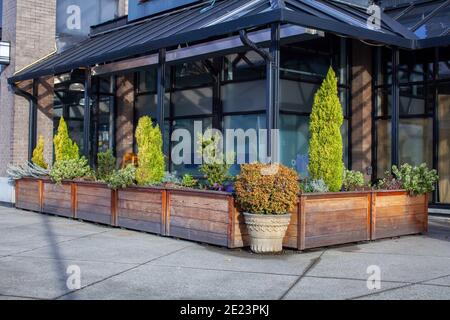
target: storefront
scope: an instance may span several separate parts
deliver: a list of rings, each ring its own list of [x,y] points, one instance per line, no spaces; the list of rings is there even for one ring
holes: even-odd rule
[[[136,151],[133,135],[137,120],[144,115],[150,115],[162,128],[168,171],[198,175],[197,164],[175,164],[171,161],[172,133],[181,128],[193,133],[195,121],[200,121],[203,128],[228,129],[257,129],[279,130],[278,159],[284,164],[294,168],[303,176],[307,175],[308,124],[315,93],[330,66],[336,71],[345,120],[342,130],[345,165],[365,172],[368,179],[376,179],[393,164],[407,162],[413,164],[427,163],[440,171],[441,180],[433,198],[433,205],[444,208],[450,206],[450,131],[450,102],[448,98],[450,91],[450,39],[443,29],[440,34],[435,22],[429,32],[424,33],[422,25],[431,23],[441,16],[442,28],[448,28],[448,15],[435,14],[422,22],[405,12],[397,22],[398,9],[385,12],[379,30],[373,30],[367,23],[370,16],[362,7],[333,1],[288,0],[224,0],[220,1],[185,1],[182,6],[167,8],[158,3],[130,1],[130,17],[92,28],[91,37],[74,48],[52,56],[22,71],[9,79],[11,85],[18,86],[27,81],[39,82],[41,77],[54,76],[54,124],[63,115],[67,121],[73,138],[93,164],[97,152],[112,148],[119,159],[126,153]],[[250,160],[250,154],[258,154],[257,145],[246,142],[245,157]],[[268,152],[272,151],[271,139],[266,139]],[[405,21],[415,18],[412,29]],[[449,14],[450,5],[439,9]],[[137,12],[147,12],[145,17],[136,16]],[[437,0],[434,9],[442,5]],[[409,8],[407,12],[414,13],[415,8]]]

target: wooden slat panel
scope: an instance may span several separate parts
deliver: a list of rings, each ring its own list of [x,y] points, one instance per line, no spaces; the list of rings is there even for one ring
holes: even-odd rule
[[[90,204],[94,206],[98,206],[111,207],[111,192],[112,191],[108,190],[108,193],[101,196],[89,195],[77,193],[77,200],[78,204]]]
[[[366,230],[358,230],[360,231],[355,231],[339,233],[335,233],[328,235],[322,235],[311,237],[306,237],[305,242],[305,249],[314,248],[333,245],[348,243],[363,241],[367,240],[367,234]]]
[[[44,207],[43,211],[46,213],[48,213],[62,216],[67,217],[72,217],[72,210],[58,206],[44,205]]]
[[[428,205],[425,196],[410,197],[406,193],[393,195],[388,195],[381,193],[377,193],[376,198],[375,205],[372,210],[372,232],[371,239],[373,240],[412,234],[426,232],[428,224]]]
[[[161,214],[159,213],[154,213],[146,211],[135,210],[131,210],[123,208],[119,208],[119,217],[124,218],[139,220],[150,222],[159,223],[161,222]]]
[[[310,211],[307,206],[305,209],[308,214],[307,224],[325,224],[329,223],[333,221],[341,222],[342,221],[346,221],[350,222],[357,218],[367,218],[367,213],[368,207],[366,204],[366,208],[360,209],[345,210],[323,211],[317,212],[319,211]]]
[[[158,234],[160,234],[161,230],[161,224],[148,221],[139,220],[131,219],[123,217],[118,217],[118,226],[121,227],[133,230],[148,232]]]
[[[45,197],[43,207],[44,205],[44,209],[47,207],[58,207],[67,209],[71,209],[71,202],[69,201],[60,200],[56,199],[52,199]]]
[[[143,211],[160,215],[162,206],[161,202],[141,202],[137,200],[136,201],[128,200],[123,200],[119,199],[118,204],[119,211],[122,211],[122,209],[141,211]]]
[[[77,218],[83,220],[109,225],[113,224],[112,223],[112,217],[110,213],[108,214],[104,214],[100,213],[102,212],[89,210],[88,210],[81,209],[77,210]]]
[[[217,211],[221,211],[228,212],[228,202],[226,198],[222,199],[217,199],[211,196],[203,197],[196,195],[192,196],[187,194],[171,194],[171,207],[180,207],[182,208],[187,207],[191,207],[201,209],[208,209]]]
[[[102,214],[111,216],[111,207],[109,206],[98,205],[80,202],[78,202],[77,205],[77,215],[79,211],[89,212]]]
[[[20,202],[16,202],[16,208],[20,209],[33,211],[40,212],[41,209],[40,206],[39,202],[30,202],[22,200],[18,201]]]
[[[193,219],[212,221],[226,223],[228,223],[228,216],[226,212],[199,208],[187,207],[183,208],[179,207],[175,207],[171,206],[171,217],[181,217]]]
[[[311,237],[321,235],[326,235],[335,233],[352,232],[352,231],[367,230],[367,219],[365,216],[361,218],[356,217],[351,221],[331,221],[328,223],[324,223],[318,224],[310,223],[307,219],[306,224],[306,229],[305,233],[306,237]]]
[[[340,210],[344,210],[367,209],[367,197],[357,196],[359,197],[351,198],[347,197],[342,199],[338,198],[326,199],[307,199],[305,204],[305,208],[306,212],[312,213],[319,212],[331,212]]]
[[[171,226],[170,231],[170,236],[190,240],[198,242],[202,242],[222,246],[227,246],[228,244],[227,234],[220,234],[190,229],[183,228],[181,227]]]
[[[404,194],[388,196],[383,196],[383,194],[378,194],[377,199],[377,204],[376,204],[378,208],[385,207],[397,206],[412,205],[423,205],[424,203],[424,198],[422,197],[411,197]]]
[[[137,201],[147,203],[145,202],[156,203],[161,203],[162,193],[162,191],[153,191],[149,190],[147,193],[147,191],[127,190],[119,190],[119,192],[118,196],[119,200],[124,200]]]
[[[223,223],[205,220],[193,219],[183,218],[175,216],[171,216],[171,228],[176,227],[186,228],[199,231],[203,231],[222,234],[227,235],[227,223]]]
[[[78,184],[77,187],[77,194],[80,195],[85,195],[99,197],[109,197],[111,192],[110,188],[98,186],[92,186],[88,185]]]

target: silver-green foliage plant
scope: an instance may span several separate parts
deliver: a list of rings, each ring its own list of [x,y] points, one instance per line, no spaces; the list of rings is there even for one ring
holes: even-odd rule
[[[399,169],[396,165],[392,167],[392,171],[396,178],[401,181],[402,188],[408,191],[412,195],[420,195],[429,193],[434,191],[435,185],[439,178],[436,170],[428,168],[426,164],[422,164],[414,167],[408,164],[403,164]]]
[[[15,166],[9,165],[7,169],[7,173],[10,178],[14,180],[18,180],[26,177],[41,178],[42,178],[49,175],[50,171],[35,164],[30,162],[28,162],[24,165]]]
[[[358,171],[349,170],[345,169],[344,171],[343,178],[343,189],[346,191],[355,191],[359,190],[364,187],[365,182],[363,173],[362,173]]]
[[[134,184],[136,176],[136,169],[133,165],[129,164],[129,165],[122,169],[113,171],[106,179],[105,181],[111,189],[115,190],[132,186]]]
[[[60,184],[64,180],[73,180],[79,178],[89,177],[93,177],[94,174],[88,163],[87,159],[83,157],[73,159],[68,159],[57,161],[52,168],[50,172],[50,177],[55,183]]]
[[[177,173],[176,171],[172,173],[166,171],[163,178],[162,183],[166,184],[181,185],[181,180],[178,178]]]
[[[323,179],[320,179],[316,180],[306,180],[301,183],[301,190],[305,193],[325,193],[329,192],[329,188],[328,187]]]

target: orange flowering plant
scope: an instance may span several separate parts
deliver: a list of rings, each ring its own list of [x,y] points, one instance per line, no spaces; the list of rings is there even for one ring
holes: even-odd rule
[[[237,203],[241,211],[254,214],[266,214],[270,215],[275,214],[277,215],[286,214],[292,211],[298,202],[299,189],[298,176],[297,172],[280,164],[270,165],[258,163],[241,165],[241,173],[236,179],[235,186]]]

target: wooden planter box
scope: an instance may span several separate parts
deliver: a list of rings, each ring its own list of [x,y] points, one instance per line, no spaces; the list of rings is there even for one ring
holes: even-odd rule
[[[74,187],[75,189],[75,201],[74,199],[75,207],[74,209],[75,213],[75,218],[87,221],[116,226],[116,201],[115,197],[116,191],[110,189],[106,184],[91,182],[76,182]]]
[[[297,248],[300,250],[370,240],[371,192],[343,192],[339,193],[313,194],[304,194],[300,196],[299,211],[297,230]]]
[[[166,222],[166,235],[178,238],[227,247],[231,248],[241,246],[239,240],[234,238],[234,233],[235,219],[237,215],[234,204],[234,199],[231,194],[223,192],[217,192],[194,190],[184,190],[172,189],[167,191],[168,200]]]
[[[43,180],[43,202],[42,211],[45,213],[53,214],[66,217],[74,218],[74,206],[75,184],[72,182],[62,182],[62,184],[56,184],[49,180]]]
[[[373,193],[371,223],[371,240],[428,232],[428,199],[427,195],[415,196],[409,196],[406,191],[379,191]]]
[[[130,229],[158,234],[165,235],[166,197],[166,191],[162,188],[138,187],[133,187],[117,191],[117,226]]]
[[[42,194],[43,184],[42,180],[38,179],[30,178],[25,178],[15,181],[15,208],[38,212],[42,212]]]

